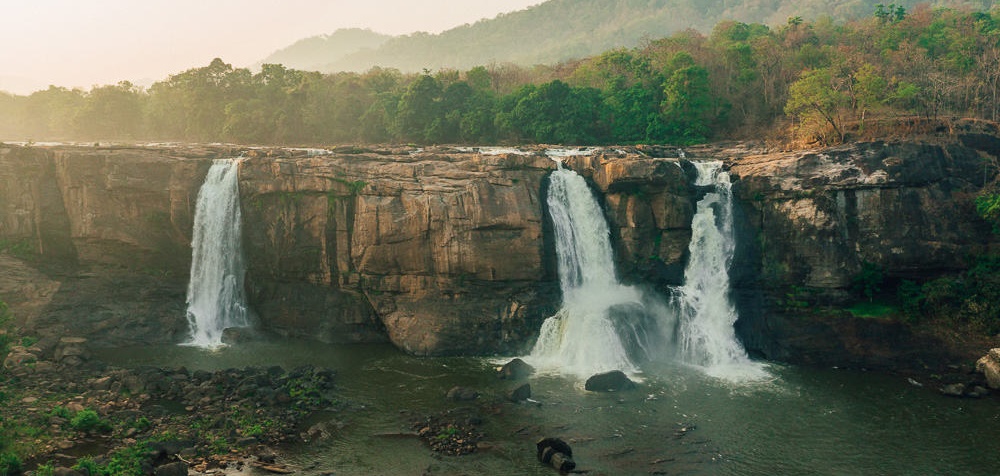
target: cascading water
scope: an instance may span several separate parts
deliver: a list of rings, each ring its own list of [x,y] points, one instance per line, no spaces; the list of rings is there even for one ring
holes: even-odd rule
[[[692,225],[692,237],[689,247],[690,258],[685,271],[685,284],[675,290],[673,302],[678,312],[679,328],[678,336],[680,357],[684,362],[703,367],[711,375],[732,379],[751,379],[766,375],[760,365],[750,361],[745,350],[736,338],[733,325],[739,316],[729,298],[729,268],[735,251],[730,177],[719,161],[692,162],[698,170],[695,186],[714,188],[698,202]]]
[[[563,168],[561,164],[551,175],[547,201],[554,228],[563,305],[558,313],[544,321],[537,341],[528,359],[537,367],[569,374],[588,376],[596,372],[618,369],[628,372],[636,371],[611,315],[615,306],[631,306],[640,304],[641,296],[637,290],[620,284],[616,276],[608,228],[598,204],[583,178],[571,170]]]
[[[638,372],[632,356],[672,355],[683,362],[701,367],[710,375],[731,380],[757,379],[767,375],[761,366],[751,361],[736,337],[733,327],[738,315],[729,298],[729,268],[735,248],[732,216],[731,183],[720,161],[710,162],[692,162],[698,171],[696,186],[711,189],[698,203],[694,219],[684,286],[673,288],[671,301],[666,305],[655,296],[646,295],[634,287],[622,285],[616,276],[608,228],[601,209],[583,178],[560,165],[551,175],[547,201],[554,228],[563,305],[557,313],[543,322],[538,340],[527,360],[540,369],[581,376],[617,369],[630,373]],[[673,352],[655,352],[652,346],[668,347],[672,344]],[[660,342],[652,342],[651,336],[661,336]],[[676,328],[675,335],[667,334]]]
[[[221,346],[223,329],[233,327],[245,327],[249,325],[249,317],[244,295],[244,267],[241,237],[241,213],[239,203],[238,176],[239,159],[217,159],[213,163],[199,192],[196,206],[192,244],[193,248],[191,272],[187,295],[187,317],[191,335],[187,345],[211,348]]]

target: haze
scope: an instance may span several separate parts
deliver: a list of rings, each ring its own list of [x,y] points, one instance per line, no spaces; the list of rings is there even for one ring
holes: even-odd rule
[[[435,33],[460,25],[538,4],[542,0],[436,0],[415,2],[411,0],[147,0],[34,0],[5,3],[2,9],[4,26],[0,31],[0,89],[23,94],[54,84],[59,86],[88,88],[97,84],[112,84],[124,80],[147,84],[183,70],[206,65],[217,56],[237,66],[246,66],[297,40],[314,35],[331,33],[339,28],[358,27],[395,35],[423,31]]]

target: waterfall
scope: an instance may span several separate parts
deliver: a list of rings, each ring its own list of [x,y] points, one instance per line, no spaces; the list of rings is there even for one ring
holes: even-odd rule
[[[554,229],[559,276],[563,299],[561,310],[543,322],[538,339],[528,359],[537,367],[586,377],[597,372],[619,369],[628,372],[637,372],[625,343],[619,334],[621,325],[611,318],[616,309],[641,305],[641,294],[634,288],[621,285],[616,276],[608,226],[599,205],[585,181],[579,174],[562,167],[561,162],[558,169],[551,174],[547,202]]]
[[[738,316],[729,296],[729,269],[735,249],[730,179],[721,162],[692,162],[698,171],[695,186],[708,191],[698,203],[693,221],[688,263],[684,273],[685,285],[671,289],[672,298],[669,303],[619,282],[615,270],[609,230],[600,207],[583,177],[560,165],[550,176],[547,203],[553,224],[563,305],[558,312],[543,322],[538,340],[527,360],[540,369],[585,377],[601,371],[616,370],[637,374],[636,359],[668,354],[685,363],[700,367],[710,375],[731,380],[757,379],[767,376],[762,366],[751,361],[736,337],[733,326]],[[656,352],[656,347],[673,349],[667,352]]]
[[[692,162],[698,170],[695,186],[712,188],[698,203],[692,225],[692,237],[689,247],[689,260],[685,270],[683,286],[675,289],[673,302],[678,313],[679,328],[678,337],[679,354],[682,361],[702,367],[711,375],[733,379],[755,378],[764,375],[763,367],[750,361],[745,350],[736,338],[733,325],[739,316],[729,297],[729,269],[735,250],[730,177],[719,161]]]
[[[222,345],[222,331],[231,327],[245,327],[249,325],[249,318],[244,295],[244,267],[241,237],[241,213],[239,203],[238,174],[239,161],[235,159],[217,159],[213,163],[199,192],[196,205],[192,245],[193,251],[190,278],[187,295],[187,317],[191,334],[190,339],[185,345],[204,347],[217,347]]]

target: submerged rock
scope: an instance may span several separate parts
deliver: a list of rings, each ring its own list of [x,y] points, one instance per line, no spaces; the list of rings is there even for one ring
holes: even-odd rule
[[[636,388],[636,384],[632,381],[620,370],[607,372],[593,375],[585,382],[585,389],[589,391],[602,392],[606,392],[626,390],[630,390]]]
[[[515,402],[520,402],[529,399],[531,396],[531,389],[530,384],[525,383],[513,389],[508,395],[508,400]]]
[[[456,386],[447,391],[446,397],[448,400],[457,401],[471,401],[476,399],[479,397],[479,393],[473,389],[465,387]]]
[[[518,380],[526,378],[534,373],[534,368],[519,358],[515,358],[504,365],[499,369],[498,375],[500,379],[513,380]]]

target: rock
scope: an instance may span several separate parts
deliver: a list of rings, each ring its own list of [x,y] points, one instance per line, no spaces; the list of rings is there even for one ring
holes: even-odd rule
[[[515,358],[502,366],[498,372],[499,379],[518,380],[526,378],[534,372],[534,368],[519,358]]]
[[[948,396],[957,397],[961,397],[965,396],[965,391],[966,387],[965,384],[959,383],[951,384],[945,386],[940,389],[941,394]]]
[[[231,327],[223,330],[221,338],[222,342],[229,345],[251,342],[259,339],[259,333],[252,328],[246,327]]]
[[[4,369],[13,373],[18,374],[31,372],[33,366],[38,360],[38,356],[21,346],[13,346],[2,363]]]
[[[529,399],[531,396],[531,389],[530,384],[526,383],[516,387],[508,393],[508,399],[513,402],[520,402]]]
[[[189,468],[188,464],[181,461],[165,464],[156,468],[154,474],[156,476],[187,476],[189,473]]]
[[[84,476],[83,474],[75,470],[69,468],[63,467],[57,467],[52,470],[52,476]]]
[[[575,469],[576,465],[572,458],[572,449],[566,442],[558,438],[553,438],[544,438],[536,442],[537,458],[541,463],[549,465],[558,470],[562,473],[566,473]]]
[[[585,389],[589,391],[604,392],[630,390],[636,388],[636,384],[632,381],[620,370],[617,370],[604,373],[596,374],[587,379],[585,383]]]
[[[980,358],[976,365],[976,370],[984,375],[986,379],[989,388],[996,390],[1000,388],[1000,348],[992,348],[984,357]]]
[[[479,393],[473,389],[465,387],[457,386],[452,388],[447,392],[446,397],[447,399],[455,401],[472,401],[479,397]]]
[[[982,398],[987,396],[991,393],[987,388],[977,385],[971,387],[971,389],[967,390],[966,396],[973,398]]]
[[[57,362],[72,366],[78,365],[84,361],[89,359],[89,352],[86,347],[88,339],[80,337],[62,337],[55,348],[54,359]]]

